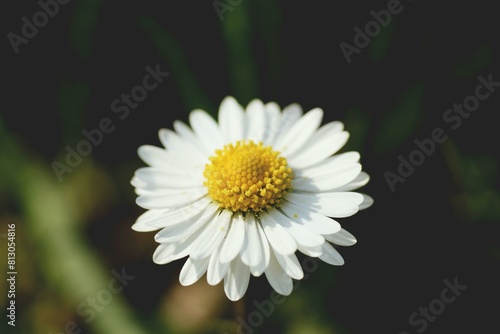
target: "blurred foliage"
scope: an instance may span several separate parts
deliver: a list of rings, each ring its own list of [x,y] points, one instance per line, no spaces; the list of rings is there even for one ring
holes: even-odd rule
[[[213,113],[216,109],[202,90],[197,81],[194,73],[190,70],[189,66],[186,62],[186,58],[180,46],[173,36],[164,29],[153,19],[149,17],[140,17],[138,21],[139,26],[147,33],[160,53],[170,66],[169,68],[175,81],[181,95],[185,110],[193,110],[199,108]]]
[[[92,51],[92,44],[94,40],[94,35],[96,32],[99,14],[102,6],[102,0],[78,0],[76,3],[76,7],[74,11],[74,15],[71,28],[71,41],[76,52],[83,59],[88,59]]]
[[[443,144],[443,151],[457,186],[455,194],[451,197],[451,201],[457,212],[460,213],[457,217],[465,222],[471,222],[484,221],[494,223],[500,222],[500,192],[495,187],[498,181],[498,173],[499,169],[498,162],[489,156],[471,156],[462,154],[452,141],[448,141]]]
[[[492,51],[490,47],[485,45],[477,50],[472,56],[471,58],[459,61],[454,72],[457,77],[465,77],[470,78],[474,77],[484,69],[492,60]]]
[[[258,71],[255,62],[255,57],[251,56],[253,55],[251,42],[252,38],[251,20],[248,8],[250,5],[250,1],[242,1],[240,5],[228,15],[225,16],[221,26],[228,54],[228,69],[231,86],[234,92],[229,94],[234,96],[241,104],[246,105],[256,96],[261,96],[258,93]]]
[[[396,28],[397,22],[394,22],[386,27],[381,28],[381,32],[374,38],[370,44],[368,51],[371,59],[375,62],[379,62],[385,58],[389,50],[393,37],[394,32]]]
[[[85,111],[87,107],[91,92],[91,88],[88,84],[80,82],[70,83],[67,78],[62,78],[59,85],[58,98],[59,107],[58,108],[62,124],[63,138],[63,142],[75,142],[81,134],[81,130],[84,126],[85,118]]]
[[[264,67],[265,71],[269,71],[271,89],[276,96],[283,78],[283,74],[286,66],[286,58],[281,44],[282,38],[282,33],[281,29],[283,21],[278,2],[275,0],[255,0],[255,6],[254,11],[258,13],[253,15],[256,19],[260,34],[260,37],[264,40],[266,52],[266,62],[267,66]]]
[[[150,261],[156,245],[151,234],[129,230],[141,210],[136,207],[130,181],[133,171],[140,166],[135,150],[165,117],[186,119],[189,110],[201,108],[215,116],[221,95],[233,95],[245,106],[252,99],[270,96],[282,106],[290,101],[336,110],[351,136],[345,149],[362,152],[362,162],[373,173],[369,191],[378,202],[369,216],[363,213],[345,220],[365,240],[345,252],[354,263],[340,269],[321,264],[283,304],[277,305],[255,333],[366,333],[372,331],[396,332],[407,325],[408,315],[419,307],[420,298],[432,284],[424,285],[422,278],[459,272],[476,283],[474,295],[479,296],[482,287],[489,296],[497,283],[488,266],[498,265],[500,249],[495,243],[500,219],[500,192],[498,190],[498,151],[487,144],[496,123],[485,117],[497,111],[487,100],[474,121],[479,124],[473,133],[453,134],[465,138],[463,142],[451,136],[396,194],[390,194],[381,176],[386,169],[395,167],[396,156],[414,148],[412,144],[418,130],[437,126],[430,110],[459,101],[454,89],[491,69],[497,37],[479,24],[492,21],[481,17],[472,20],[469,7],[460,13],[468,18],[452,15],[455,26],[416,4],[384,29],[347,65],[336,45],[350,36],[352,26],[372,8],[346,3],[334,11],[316,4],[257,1],[222,1],[229,8],[220,21],[212,2],[193,10],[192,3],[170,3],[167,12],[157,4],[80,0],[62,7],[44,31],[12,63],[27,68],[29,81],[16,72],[14,83],[8,84],[21,89],[0,117],[0,248],[5,246],[6,224],[16,222],[18,266],[23,273],[17,277],[18,328],[0,322],[1,333],[60,333],[69,321],[81,324],[84,333],[220,333],[237,331],[237,320],[260,310],[254,303],[268,299],[271,289],[264,278],[252,278],[246,299],[232,304],[224,296],[222,285],[211,287],[203,281],[189,287],[181,287],[177,279],[182,263],[158,266]],[[52,160],[65,161],[65,146],[81,140],[89,118],[102,117],[102,105],[109,106],[109,95],[97,102],[101,90],[114,83],[108,77],[129,70],[121,60],[134,51],[149,57],[138,58],[148,63],[159,54],[168,65],[169,77],[184,114],[167,111],[164,104],[145,107],[160,110],[153,119],[136,119],[125,135],[114,134],[59,184],[50,166]],[[124,293],[113,295],[113,301],[89,324],[79,315],[76,307],[108,285],[112,270],[124,267],[137,278]],[[487,305],[479,297],[465,304],[469,307],[453,305],[455,314],[467,314],[451,324],[462,330],[460,320],[469,318],[476,332],[486,314],[473,315],[478,305]],[[33,61],[38,53],[54,58],[54,50],[41,44],[49,42],[51,34],[57,34],[52,45],[61,46],[61,59],[57,58],[51,66]],[[187,29],[209,30],[210,40],[193,43]],[[201,72],[194,62],[209,55],[214,68]],[[33,100],[39,119],[33,113],[26,119],[23,100]],[[6,280],[0,280],[0,306],[6,307]],[[37,90],[56,101],[52,108],[41,104]],[[36,70],[48,68],[40,86]],[[463,40],[473,27],[476,34],[463,46]],[[464,243],[469,243],[472,260],[466,258]],[[121,160],[114,156],[121,150],[131,153]],[[0,260],[2,271],[7,267],[3,251]],[[482,244],[483,233],[490,239],[486,247]],[[71,13],[66,23],[62,8]],[[33,9],[23,7],[21,17]],[[62,137],[48,143],[46,137]],[[219,83],[227,79],[229,88]]]
[[[365,113],[363,113],[361,109],[357,107],[354,107],[349,110],[344,118],[345,127],[348,131],[350,135],[349,140],[346,145],[345,149],[349,151],[357,151],[363,153],[366,142],[366,138],[368,134],[370,124],[370,120],[369,116]]]
[[[10,176],[6,186],[20,204],[23,216],[24,233],[29,230],[30,239],[36,251],[35,260],[50,288],[55,291],[70,305],[78,305],[89,296],[108,286],[108,282],[112,276],[103,267],[96,253],[82,237],[78,222],[89,212],[93,211],[92,204],[82,200],[84,187],[72,182],[88,174],[93,181],[96,175],[83,173],[76,178],[68,177],[64,183],[58,183],[50,171],[35,157],[29,157],[5,130],[0,135],[0,162],[0,174]],[[113,302],[107,305],[102,314],[90,323],[96,332],[105,333],[145,333],[138,324],[134,322],[132,313],[120,295],[113,295]],[[41,333],[47,330],[57,330],[57,328],[31,328],[29,322],[17,322],[24,332]],[[18,270],[26,274],[21,257],[17,263]],[[19,236],[23,231],[23,227],[16,229]],[[78,196],[70,196],[75,190],[79,191]],[[97,199],[92,192],[87,198]],[[17,237],[17,244],[22,245],[21,238]],[[87,165],[85,163],[80,169],[85,170]],[[83,184],[91,184],[88,179]],[[17,301],[21,300],[19,293]],[[98,189],[93,188],[93,193]],[[60,324],[63,329],[65,324]]]
[[[389,112],[382,117],[376,138],[375,145],[375,152],[381,154],[401,146],[407,140],[414,136],[415,132],[422,123],[423,119],[422,101],[424,90],[424,83],[421,82],[411,87],[400,96],[395,106],[393,106]]]

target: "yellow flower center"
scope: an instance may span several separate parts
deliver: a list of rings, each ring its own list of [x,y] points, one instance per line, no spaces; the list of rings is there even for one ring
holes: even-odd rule
[[[229,209],[235,212],[244,212],[251,211],[255,213],[278,205],[290,187],[292,176],[292,170],[287,164],[287,160],[269,146],[263,146],[262,142],[256,143],[249,141],[238,141],[234,144],[228,144],[224,148],[215,151],[215,155],[209,158],[210,162],[205,166],[204,175],[206,179],[204,183],[208,190],[208,194],[214,201],[218,202],[221,208]]]

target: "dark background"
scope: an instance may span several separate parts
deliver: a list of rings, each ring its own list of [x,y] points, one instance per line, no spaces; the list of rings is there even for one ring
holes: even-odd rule
[[[142,211],[134,204],[135,196],[129,182],[136,168],[143,166],[135,151],[142,144],[160,145],[156,135],[159,128],[171,128],[175,119],[187,121],[189,111],[199,107],[216,116],[218,103],[229,94],[245,105],[253,98],[276,102],[283,107],[296,101],[306,110],[321,106],[325,112],[325,121],[342,120],[352,137],[343,151],[360,151],[364,170],[371,175],[371,182],[361,190],[375,198],[374,207],[339,221],[359,239],[357,245],[339,250],[347,262],[342,268],[322,264],[253,331],[259,333],[415,333],[422,327],[409,324],[410,315],[440,297],[444,280],[457,281],[468,288],[425,328],[425,333],[499,333],[500,217],[498,126],[500,87],[454,131],[442,118],[445,111],[474,93],[480,75],[500,81],[498,12],[489,1],[437,3],[428,1],[401,1],[402,9],[348,64],[339,46],[342,41],[353,45],[356,25],[362,29],[373,18],[369,11],[387,9],[387,1],[340,2],[220,1],[231,8],[220,17],[211,1],[155,1],[133,2],[90,0],[75,0],[59,7],[59,12],[15,53],[7,36],[10,31],[20,35],[24,16],[30,19],[41,7],[34,1],[10,2],[2,11],[3,100],[0,123],[0,241],[2,265],[6,263],[6,225],[16,223],[17,269],[17,327],[13,329],[2,316],[1,333],[60,333],[69,320],[77,322],[84,333],[219,333],[235,331],[235,318],[248,316],[257,309],[253,301],[265,301],[272,290],[264,277],[252,279],[244,302],[233,303],[224,298],[222,286],[179,287],[177,276],[184,260],[160,267],[150,260],[156,246],[152,233],[136,233],[129,228]],[[116,128],[60,183],[51,166],[52,161],[64,162],[67,144],[74,149],[83,138],[82,131],[97,128],[101,119],[110,118]],[[89,324],[75,310],[81,301],[97,292],[122,266],[137,277]],[[400,154],[406,159],[417,147],[413,140],[429,138],[435,128],[443,128],[448,138],[402,183],[397,183],[392,193],[383,173],[397,173]],[[110,103],[142,82],[147,66],[157,66],[171,74],[122,120],[111,110]],[[0,280],[0,305],[7,306],[4,279]],[[133,326],[119,329],[122,322]]]

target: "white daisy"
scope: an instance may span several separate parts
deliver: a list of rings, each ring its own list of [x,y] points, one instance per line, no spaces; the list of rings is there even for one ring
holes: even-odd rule
[[[138,196],[136,203],[147,210],[132,227],[135,231],[148,231],[161,230],[154,236],[159,245],[153,256],[154,263],[163,264],[188,256],[180,274],[180,284],[191,285],[206,273],[208,284],[215,285],[224,280],[224,290],[229,299],[234,301],[242,298],[248,287],[250,275],[257,276],[265,274],[271,286],[281,295],[289,295],[292,290],[292,279],[303,279],[303,272],[295,254],[297,250],[308,256],[317,257],[331,265],[342,265],[345,261],[332,245],[350,246],[356,243],[356,239],[333,218],[348,217],[374,203],[370,196],[350,191],[365,185],[369,179],[359,163],[360,156],[356,151],[334,155],[348,140],[349,135],[337,121],[320,126],[324,112],[319,107],[303,114],[300,105],[293,104],[281,110],[276,103],[263,104],[260,100],[252,100],[245,110],[230,96],[222,101],[219,111],[219,124],[203,110],[194,110],[189,117],[190,127],[179,121],[174,122],[174,130],[161,129],[158,136],[164,148],[146,145],[139,148],[138,154],[149,167],[138,169],[131,182]]]

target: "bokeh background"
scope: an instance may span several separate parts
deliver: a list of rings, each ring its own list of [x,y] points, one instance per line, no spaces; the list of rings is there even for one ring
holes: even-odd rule
[[[253,97],[285,106],[296,101],[307,110],[317,107],[325,109],[325,121],[342,120],[352,137],[343,151],[359,150],[364,168],[373,178],[363,191],[376,199],[374,207],[339,221],[359,239],[357,245],[340,249],[347,263],[341,268],[322,263],[286,300],[266,316],[258,328],[241,329],[244,333],[415,333],[423,327],[410,325],[408,317],[440,296],[446,279],[468,286],[465,291],[426,327],[424,333],[499,333],[500,259],[499,129],[500,88],[454,131],[443,120],[444,111],[473,94],[480,75],[500,81],[498,12],[491,1],[447,2],[401,1],[402,10],[348,64],[339,46],[342,41],[353,45],[356,25],[362,29],[373,18],[369,11],[387,9],[388,1],[329,2],[325,1],[227,0],[213,1],[132,1],[74,0],[59,6],[59,12],[15,53],[7,36],[10,31],[20,35],[24,16],[30,19],[41,7],[36,1],[8,2],[2,11],[2,66],[3,92],[0,122],[0,274],[1,333],[160,333],[235,333],[238,327],[235,319],[259,312],[254,303],[268,299],[271,290],[264,277],[252,279],[245,299],[234,304],[225,298],[222,286],[209,287],[203,279],[192,287],[181,287],[177,279],[183,260],[162,267],[153,263],[154,233],[136,233],[129,228],[143,211],[134,203],[135,195],[129,183],[135,170],[143,165],[135,151],[142,144],[159,145],[158,128],[171,128],[175,119],[187,120],[190,109],[203,108],[214,116],[223,97],[233,95],[245,106]],[[392,192],[384,176],[385,171],[397,172],[399,154],[406,158],[416,147],[413,140],[428,138],[437,126],[444,129],[449,138]],[[84,138],[82,130],[96,129],[103,118],[110,118],[116,127],[76,168],[59,182],[51,166],[54,161],[64,162],[67,144],[73,148]],[[141,83],[147,66],[156,67],[171,74],[122,120],[111,110],[111,102]],[[7,225],[16,223],[17,270],[16,301],[16,328],[7,325],[7,239]],[[88,322],[89,315],[77,310],[89,298],[95,297],[122,268],[135,278]]]

